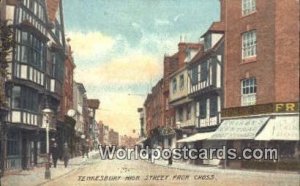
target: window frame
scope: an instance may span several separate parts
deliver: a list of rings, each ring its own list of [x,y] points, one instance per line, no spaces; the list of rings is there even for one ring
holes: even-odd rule
[[[242,46],[242,59],[248,59],[246,58],[256,57],[257,53],[257,36],[256,29],[255,29],[242,33],[241,37],[242,39],[241,48]]]
[[[256,12],[256,0],[242,0],[241,3],[242,16],[246,16],[251,14],[255,12]]]
[[[173,78],[172,83],[172,92],[175,93],[176,93],[177,89],[177,78]]]
[[[241,106],[245,106],[254,105],[256,104],[257,84],[257,81],[255,77],[251,77],[246,79],[241,80]]]
[[[184,74],[181,74],[179,77],[179,88],[181,91],[184,87],[184,81],[185,77],[184,79]]]

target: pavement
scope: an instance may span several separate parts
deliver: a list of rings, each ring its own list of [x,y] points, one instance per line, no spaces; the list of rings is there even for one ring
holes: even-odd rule
[[[265,174],[275,174],[273,175],[280,174],[289,174],[300,175],[300,172],[293,171],[275,170],[264,170],[244,169],[228,169],[230,168],[224,169],[224,168],[220,166],[204,165],[198,165],[190,164],[189,162],[177,161],[173,161],[172,165],[168,165],[168,161],[167,160],[159,159],[160,160],[155,160],[153,164],[160,166],[176,169],[180,170],[199,171],[204,171],[210,173],[230,173],[234,174],[242,171],[246,172],[249,174],[254,174],[258,173]],[[150,161],[147,162],[151,163]]]
[[[52,167],[50,168],[51,174],[51,179],[47,180],[44,178],[45,174],[45,167],[34,167],[33,169],[29,170],[23,170],[19,172],[10,174],[3,177],[1,181],[2,181],[2,185],[0,184],[2,186],[23,186],[42,185],[52,180],[57,179],[70,173],[77,170],[91,159],[92,159],[100,153],[97,151],[92,151],[90,152],[89,153],[89,158],[85,157],[86,158],[78,157],[77,157],[70,159],[67,168],[64,167],[64,162],[62,161],[58,161],[57,166],[56,168]]]

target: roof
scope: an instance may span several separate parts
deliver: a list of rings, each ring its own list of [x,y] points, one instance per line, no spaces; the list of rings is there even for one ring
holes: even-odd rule
[[[60,0],[46,0],[47,12],[48,18],[51,22],[55,21],[56,17],[56,14],[59,8]]]
[[[211,48],[206,51],[202,52],[200,50],[190,62],[189,64],[193,64],[200,60],[204,59],[206,56],[210,56],[209,55],[217,50],[223,42],[224,40],[224,34],[215,45]]]
[[[213,22],[209,28],[201,37],[203,37],[208,33],[212,32],[217,33],[223,33],[225,30],[225,26],[224,22]]]
[[[75,82],[79,90],[84,93],[86,92],[86,90],[83,84],[78,82]]]

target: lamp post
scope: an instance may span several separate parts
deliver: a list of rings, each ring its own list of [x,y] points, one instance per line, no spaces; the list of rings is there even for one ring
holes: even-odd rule
[[[46,119],[46,127],[45,125],[46,131],[46,147],[47,161],[45,165],[45,179],[51,179],[50,162],[49,145],[49,123],[50,123],[49,121],[51,118],[53,111],[51,109],[47,108],[46,108],[42,111]]]

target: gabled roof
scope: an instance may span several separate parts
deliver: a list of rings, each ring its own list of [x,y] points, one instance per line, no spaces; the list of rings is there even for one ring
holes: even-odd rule
[[[224,22],[213,22],[209,28],[201,37],[203,37],[208,33],[214,32],[215,33],[223,33],[225,30],[225,26]]]
[[[196,55],[190,62],[189,64],[194,64],[208,56],[217,50],[221,45],[224,41],[224,34],[215,45],[211,48],[203,52],[199,51]]]

